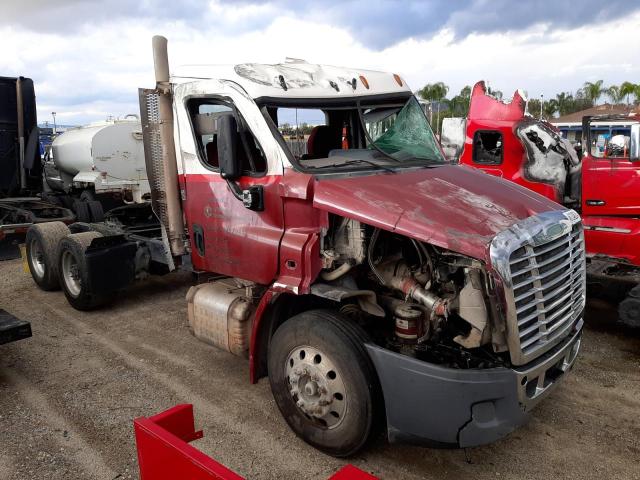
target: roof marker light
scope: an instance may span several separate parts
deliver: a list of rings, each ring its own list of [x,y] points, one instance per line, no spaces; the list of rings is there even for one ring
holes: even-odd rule
[[[364,76],[360,75],[359,78],[361,82],[365,87],[366,89],[370,89],[369,84],[367,80]]]
[[[393,74],[393,76],[397,84],[402,87],[403,86],[403,82],[400,76],[396,74]]]

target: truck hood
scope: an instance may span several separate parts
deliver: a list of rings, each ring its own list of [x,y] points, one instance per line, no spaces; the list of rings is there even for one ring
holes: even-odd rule
[[[314,187],[314,206],[332,213],[358,220],[366,224],[433,244],[489,263],[489,245],[495,235],[523,219],[542,212],[563,209],[559,204],[518,185],[484,173],[476,169],[458,165],[444,165],[436,168],[426,168],[383,174],[335,178],[317,178]]]

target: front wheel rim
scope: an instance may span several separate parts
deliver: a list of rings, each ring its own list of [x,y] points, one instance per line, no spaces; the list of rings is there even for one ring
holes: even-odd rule
[[[62,254],[61,264],[64,283],[67,290],[72,297],[76,297],[81,293],[82,283],[80,277],[78,263],[74,255],[68,251],[64,251]]]
[[[307,346],[300,346],[293,349],[289,354],[286,361],[285,374],[288,389],[292,399],[302,414],[323,429],[334,429],[341,424],[345,416],[347,408],[347,393],[342,375],[330,357],[315,347]]]
[[[39,243],[36,239],[32,239],[29,246],[29,255],[31,262],[31,267],[35,276],[39,279],[44,278],[46,268],[42,249]]]

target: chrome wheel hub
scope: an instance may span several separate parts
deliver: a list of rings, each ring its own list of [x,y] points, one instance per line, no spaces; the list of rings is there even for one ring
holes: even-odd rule
[[[318,349],[308,346],[300,346],[291,351],[287,359],[285,375],[287,379],[290,393],[297,406],[307,418],[328,429],[334,428],[341,423],[346,411],[346,389],[341,375],[330,358]]]
[[[45,274],[45,265],[44,256],[42,251],[38,242],[35,239],[31,241],[29,250],[30,254],[31,266],[36,277],[39,279],[43,278]]]
[[[62,262],[61,262],[63,278],[68,291],[71,295],[75,297],[79,295],[81,290],[82,285],[79,273],[79,267],[75,258],[69,251],[64,251],[62,255]]]

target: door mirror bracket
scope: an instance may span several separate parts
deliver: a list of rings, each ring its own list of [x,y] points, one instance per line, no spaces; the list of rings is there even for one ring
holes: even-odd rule
[[[246,189],[242,189],[236,182],[228,178],[225,179],[225,180],[236,199],[240,200],[247,209],[254,211],[264,211],[264,191],[262,185],[253,185]]]

